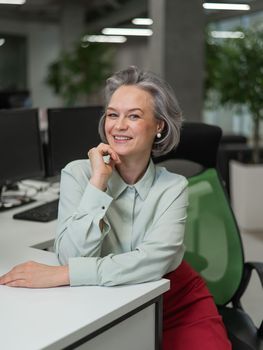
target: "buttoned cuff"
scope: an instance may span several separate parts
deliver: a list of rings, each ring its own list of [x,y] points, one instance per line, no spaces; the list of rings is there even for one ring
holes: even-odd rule
[[[95,257],[75,257],[69,259],[69,274],[70,284],[71,286],[92,285],[98,285],[97,262],[99,258]]]
[[[111,203],[113,199],[113,198],[106,193],[98,189],[94,186],[89,183],[86,188],[78,207],[75,215],[73,215],[77,218],[79,218],[88,213],[92,213],[101,214],[100,217],[104,217],[105,214]]]

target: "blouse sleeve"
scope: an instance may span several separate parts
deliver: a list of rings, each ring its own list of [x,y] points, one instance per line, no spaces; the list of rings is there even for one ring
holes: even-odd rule
[[[70,163],[67,167],[62,170],[60,190],[60,196],[58,218],[58,223],[55,241],[55,250],[61,264],[67,264],[70,257],[89,256],[100,256],[101,246],[104,238],[110,230],[110,226],[106,219],[105,214],[112,201],[112,197],[96,188],[89,183],[87,176],[81,176],[82,169],[77,167],[73,170]],[[104,224],[102,232],[99,225],[102,218],[104,220]]]
[[[83,285],[101,285],[110,286],[124,284],[140,283],[160,279],[163,275],[179,266],[182,260],[184,249],[183,241],[186,216],[186,210],[188,202],[187,187],[187,181],[183,177],[176,189],[172,188],[169,189],[167,196],[163,196],[161,209],[153,220],[151,228],[145,233],[144,238],[140,244],[132,251],[119,254],[110,254],[104,257],[76,257],[69,259],[69,265],[70,283],[72,286]]]

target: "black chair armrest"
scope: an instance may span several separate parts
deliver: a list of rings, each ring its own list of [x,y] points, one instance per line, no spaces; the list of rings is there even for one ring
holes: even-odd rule
[[[254,269],[256,271],[259,277],[262,287],[263,289],[263,262],[246,262],[244,265],[244,271],[241,283],[237,291],[232,300],[233,305],[238,308],[242,308],[241,304],[240,303],[240,299],[246,290],[250,280],[252,272]]]
[[[245,263],[245,268],[251,269],[249,270],[252,271],[254,269],[257,273],[260,279],[260,281],[263,289],[263,262],[249,262]]]
[[[248,285],[252,274],[252,272],[254,269],[257,273],[259,277],[261,283],[262,289],[263,287],[263,262],[246,262],[244,265],[244,271],[243,278],[238,290],[234,296],[232,300],[233,306],[237,308],[243,309],[241,304],[240,299],[244,293],[247,288]],[[259,336],[263,338],[263,320],[258,330],[258,332]]]

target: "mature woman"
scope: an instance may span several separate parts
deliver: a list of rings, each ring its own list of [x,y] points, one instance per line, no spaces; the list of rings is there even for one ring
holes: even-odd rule
[[[61,266],[57,267],[44,265],[33,262],[19,265],[0,279],[0,283],[11,286],[44,287],[63,285],[99,285],[110,286],[151,281],[159,279],[164,275],[171,280],[171,289],[164,296],[164,349],[186,350],[191,348],[198,349],[222,350],[231,348],[222,323],[212,299],[201,278],[182,260],[184,252],[183,242],[187,203],[187,182],[185,178],[153,164],[151,157],[167,153],[178,144],[182,117],[179,107],[172,91],[163,81],[152,73],[139,71],[136,67],[130,67],[117,73],[107,80],[105,113],[100,122],[99,131],[103,142],[88,152],[89,160],[79,160],[68,164],[62,172],[58,224],[55,247]]]

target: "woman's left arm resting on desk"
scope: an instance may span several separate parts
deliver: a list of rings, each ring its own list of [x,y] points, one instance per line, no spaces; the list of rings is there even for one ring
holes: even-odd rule
[[[39,263],[33,261],[29,261],[14,267],[7,273],[0,277],[0,284],[15,287],[41,288],[61,286],[62,285],[69,285],[69,279],[68,266],[52,266]]]
[[[79,257],[69,259],[69,265],[59,266],[50,266],[33,262],[29,262],[16,266],[9,272],[0,278],[0,284],[16,287],[43,288],[71,284],[72,286],[83,285],[99,285],[110,286],[122,284],[131,284],[145,282],[155,280],[160,278],[166,273],[180,265],[183,254],[183,241],[187,202],[187,186],[186,181],[183,181],[178,192],[174,193],[170,190],[173,199],[171,204],[166,203],[167,207],[150,230],[146,233],[143,241],[132,251],[120,254],[110,254],[104,257]]]

